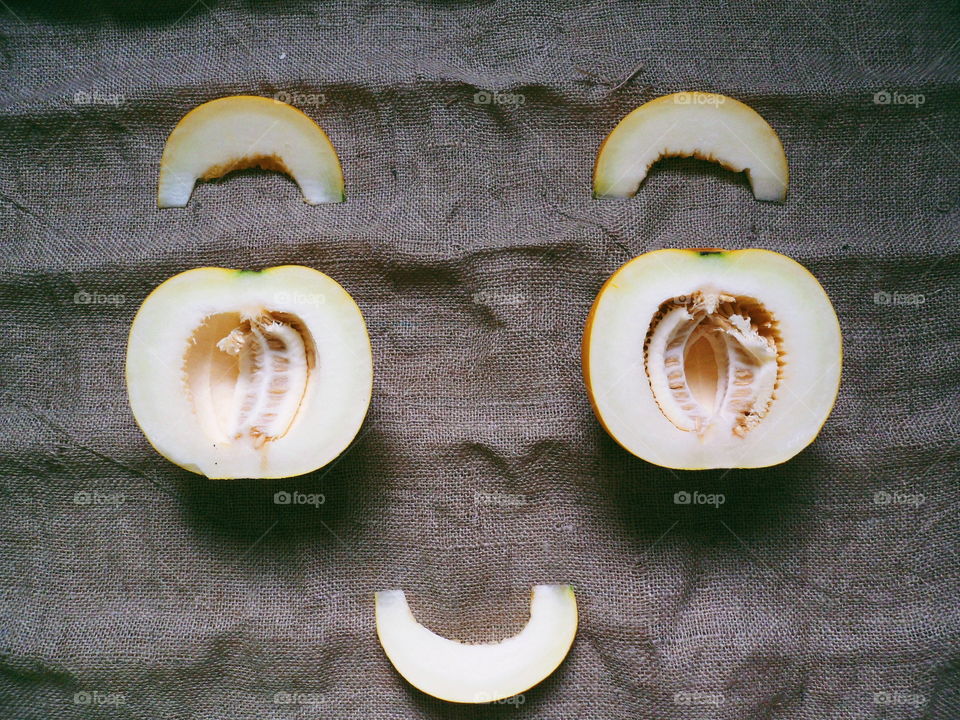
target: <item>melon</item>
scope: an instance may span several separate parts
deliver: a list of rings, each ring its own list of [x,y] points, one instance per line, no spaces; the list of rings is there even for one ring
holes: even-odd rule
[[[842,361],[842,340],[838,319],[824,288],[801,264],[779,253],[757,249],[727,251],[665,249],[642,254],[616,271],[600,289],[587,318],[582,345],[583,378],[596,416],[612,438],[631,453],[654,464],[677,469],[745,468],[775,465],[790,459],[814,440],[832,410],[839,389]]]
[[[577,605],[573,589],[570,585],[536,585],[532,592],[529,621],[520,633],[497,643],[467,644],[439,636],[416,621],[402,590],[379,592],[375,596],[377,634],[386,655],[395,668],[411,685],[434,697],[455,703],[483,703],[500,701],[523,693],[549,676],[564,660],[575,638],[578,621]]]
[[[780,202],[786,198],[789,173],[785,152],[777,134],[761,115],[744,103],[723,95],[701,92],[680,92],[656,98],[635,109],[620,122],[603,142],[596,158],[593,180],[594,198],[626,198],[635,194],[653,164],[662,157],[694,157],[716,162],[735,172],[745,172],[757,200]]]
[[[229,96],[199,105],[184,116],[169,135],[161,157],[158,186],[158,208],[186,207],[197,181],[218,178],[232,171],[253,167],[284,172],[296,180],[307,204],[336,203],[345,199],[343,174],[338,155],[326,133],[310,118],[292,106],[277,100],[256,96]]]
[[[304,474],[328,464],[350,444],[362,425],[371,399],[373,368],[369,338],[361,311],[347,291],[324,273],[302,266],[280,266],[258,271],[199,268],[180,273],[161,284],[146,298],[136,315],[129,334],[126,364],[127,391],[132,414],[152,446],[165,458],[190,471],[212,478],[280,478]]]

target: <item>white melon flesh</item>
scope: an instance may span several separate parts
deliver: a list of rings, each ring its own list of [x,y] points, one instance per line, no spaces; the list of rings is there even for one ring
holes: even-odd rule
[[[280,478],[304,474],[328,464],[346,448],[358,432],[369,406],[372,388],[372,355],[363,316],[349,294],[335,281],[314,269],[298,266],[280,266],[256,272],[211,268],[193,269],[170,278],[146,297],[130,330],[126,369],[129,402],[135,419],[157,452],[178,465],[211,478]]]
[[[841,332],[832,304],[820,284],[804,267],[784,255],[764,250],[663,250],[646,253],[623,266],[603,286],[588,317],[583,342],[583,373],[595,413],[612,437],[627,450],[653,464],[680,469],[767,467],[787,461],[813,441],[830,413],[839,389],[842,359]]]
[[[493,702],[522,693],[548,677],[565,658],[574,640],[578,620],[576,600],[570,585],[538,585],[533,588],[529,622],[519,634],[495,644],[463,644],[437,635],[416,621],[401,590],[375,593],[376,623],[379,639],[391,663],[406,680],[425,693],[450,702],[467,703]]]
[[[327,135],[313,120],[292,106],[276,100],[255,96],[232,96],[211,101],[198,106],[181,119],[168,138],[161,160],[158,188],[158,204],[159,208],[184,207],[188,203],[196,181],[218,178],[233,170],[255,167],[286,172],[297,182],[308,204],[333,203],[344,201],[344,180],[338,156]]]
[[[623,119],[603,142],[594,167],[594,197],[630,197],[635,194],[651,166],[661,157],[694,157],[714,161],[735,172],[745,171],[757,200],[784,201],[788,184],[788,166],[783,147],[776,133],[756,111],[735,99],[713,93],[683,92],[657,98],[637,108]]]

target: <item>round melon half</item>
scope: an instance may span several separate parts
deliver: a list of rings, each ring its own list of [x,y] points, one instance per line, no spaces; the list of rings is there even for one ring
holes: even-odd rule
[[[610,277],[600,291],[587,318],[582,348],[584,378],[595,413],[609,434],[628,451],[654,464],[677,469],[742,468],[770,466],[789,460],[814,440],[831,411],[839,389],[842,359],[840,326],[830,300],[818,281],[800,264],[784,255],[764,250],[667,250],[653,251],[631,260]]]
[[[179,466],[211,478],[280,478],[304,474],[328,464],[350,444],[363,422],[371,398],[373,369],[369,338],[361,312],[349,294],[336,281],[317,271],[303,266],[279,266],[256,272],[213,268],[197,268],[169,278],[147,297],[134,319],[129,336],[126,371],[129,400],[134,417],[155,450]]]

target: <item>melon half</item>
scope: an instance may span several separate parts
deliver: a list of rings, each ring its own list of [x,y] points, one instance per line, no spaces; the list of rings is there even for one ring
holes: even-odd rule
[[[670,250],[653,251],[630,261],[609,278],[597,296],[586,322],[582,348],[583,372],[591,403],[601,424],[620,445],[638,457],[658,465],[677,469],[746,468],[775,465],[790,459],[813,441],[833,408],[839,387],[842,361],[841,331],[832,304],[820,284],[802,265],[781,254],[764,250]]]
[[[127,392],[134,418],[156,451],[183,468],[213,478],[280,478],[304,474],[328,464],[348,446],[362,425],[371,398],[373,369],[369,338],[361,312],[349,294],[337,282],[316,270],[300,266],[279,266],[256,272],[213,268],[194,269],[169,278],[145,299],[130,329],[126,367]]]

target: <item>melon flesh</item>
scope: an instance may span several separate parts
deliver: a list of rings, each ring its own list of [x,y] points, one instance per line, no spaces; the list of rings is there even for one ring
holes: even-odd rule
[[[299,266],[282,266],[254,272],[212,268],[191,269],[166,281],[145,299],[130,330],[126,370],[129,400],[136,422],[159,453],[178,465],[211,478],[273,478],[300,475],[328,464],[347,447],[363,423],[372,391],[372,356],[363,316],[351,297],[338,283],[316,270]]]
[[[682,92],[657,98],[637,108],[623,119],[603,142],[594,167],[594,197],[630,197],[635,194],[651,166],[662,157],[695,157],[716,162],[733,171],[746,173],[757,200],[780,202],[786,198],[789,174],[786,156],[779,138],[770,125],[752,108],[732,98],[714,93]]]
[[[197,181],[218,178],[234,170],[255,167],[287,173],[297,182],[308,204],[333,203],[344,201],[344,180],[338,156],[327,135],[313,120],[292,106],[276,100],[255,96],[231,96],[204,103],[185,115],[170,134],[161,158],[158,188],[158,208],[185,207]]]
[[[788,257],[765,250],[718,251],[660,250],[637,257],[617,271],[599,292],[588,319],[583,340],[583,375],[596,414],[611,436],[628,451],[652,463],[672,468],[691,469],[769,466],[785,462],[813,441],[832,409],[839,387],[842,357],[841,336],[836,314],[823,288],[807,270]]]
[[[529,622],[519,634],[498,643],[468,645],[439,636],[418,623],[412,614],[402,590],[380,592],[375,595],[377,632],[383,648],[392,664],[407,681],[425,693],[450,702],[479,703],[501,700],[524,692],[550,675],[565,658],[575,637],[577,626],[577,605],[572,587],[568,585],[538,585],[533,588]]]

